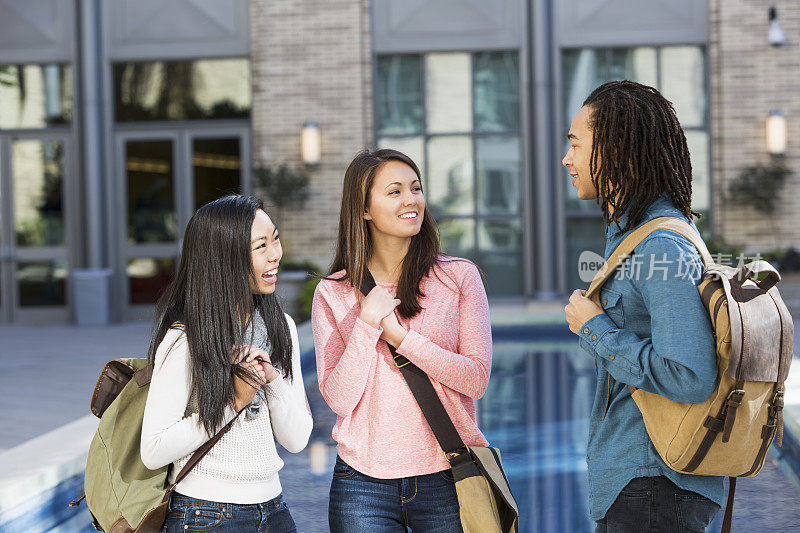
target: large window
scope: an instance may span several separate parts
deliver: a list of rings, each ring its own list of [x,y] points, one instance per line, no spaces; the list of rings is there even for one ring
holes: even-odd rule
[[[229,118],[249,118],[251,105],[250,65],[248,58],[234,59],[220,59],[173,61],[135,62],[118,63],[114,65],[115,117],[118,122],[139,121],[194,120]]]
[[[377,86],[376,95],[378,146],[398,149],[410,156],[420,167],[428,206],[438,221],[445,253],[471,258],[487,273],[490,294],[509,295],[522,293],[522,229],[521,160],[518,57],[516,52],[481,52],[476,53],[436,53],[381,56],[377,58]]]
[[[702,46],[676,46],[626,48],[587,48],[562,50],[563,107],[562,113],[565,137],[572,119],[593,89],[606,81],[628,79],[657,88],[674,106],[679,120],[684,130],[691,157],[693,176],[693,210],[703,213],[708,212],[710,205],[710,183],[708,105],[706,77],[705,50]],[[568,289],[587,286],[578,277],[578,258],[582,251],[589,250],[602,254],[604,243],[604,228],[598,207],[594,202],[578,200],[566,169],[563,174],[567,220],[567,241]],[[559,159],[566,153],[569,143],[565,141]]]
[[[27,64],[25,65],[0,65],[0,129],[44,128],[51,125],[71,123],[72,113],[72,77],[70,65],[56,64]]]

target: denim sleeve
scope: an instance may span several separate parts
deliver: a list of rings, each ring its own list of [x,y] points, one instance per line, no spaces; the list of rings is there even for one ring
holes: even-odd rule
[[[667,236],[655,236],[646,240],[636,251],[644,266],[655,260],[664,269],[648,279],[648,268],[643,268],[639,275],[631,276],[632,284],[643,300],[650,317],[651,338],[641,338],[630,330],[618,328],[606,314],[595,316],[582,326],[579,334],[581,346],[595,356],[615,380],[680,402],[698,403],[706,400],[714,390],[717,375],[716,350],[709,317],[696,290],[702,269],[692,269],[690,263],[700,259],[690,242]],[[639,297],[634,291],[629,298]]]

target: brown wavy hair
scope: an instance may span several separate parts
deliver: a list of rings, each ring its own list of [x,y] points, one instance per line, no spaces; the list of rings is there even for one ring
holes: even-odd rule
[[[590,163],[591,179],[598,192],[598,200],[606,223],[615,222],[626,212],[628,217],[624,232],[633,229],[640,224],[648,208],[666,192],[674,204],[688,220],[701,215],[691,210],[692,184],[692,167],[685,137],[672,104],[654,88],[627,80],[605,83],[594,90],[584,102],[592,111],[590,119],[593,141]]]
[[[326,279],[341,281],[347,280],[358,292],[372,252],[373,244],[364,214],[369,202],[369,196],[377,171],[388,161],[399,161],[411,167],[422,183],[422,178],[418,167],[410,157],[394,149],[381,149],[372,152],[365,150],[357,154],[346,170],[344,178],[336,252]],[[413,236],[407,253],[403,260],[396,294],[401,303],[397,309],[402,317],[411,318],[422,310],[419,300],[425,296],[421,289],[421,282],[439,262],[440,245],[437,225],[426,204],[419,233]],[[333,278],[329,277],[342,270],[346,270],[344,276]]]

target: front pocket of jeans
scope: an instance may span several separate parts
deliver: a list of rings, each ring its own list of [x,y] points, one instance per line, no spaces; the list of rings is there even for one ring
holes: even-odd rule
[[[212,507],[207,507],[189,506],[186,511],[186,531],[208,531],[218,526],[222,521],[222,514],[220,510]]]
[[[436,473],[442,478],[450,483],[454,483],[454,477],[451,469],[447,469]]]
[[[336,462],[334,466],[333,476],[337,478],[347,478],[351,477],[356,473],[355,469],[347,464],[342,460],[338,456]]]

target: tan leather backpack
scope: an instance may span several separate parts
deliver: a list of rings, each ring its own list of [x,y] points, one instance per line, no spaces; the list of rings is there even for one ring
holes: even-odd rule
[[[723,531],[730,531],[736,477],[754,477],[762,468],[770,445],[777,436],[777,446],[782,445],[784,382],[788,374],[793,352],[794,330],[792,318],[776,287],[782,277],[767,261],[754,261],[738,268],[716,264],[699,235],[686,221],[672,217],[659,217],[637,228],[615,250],[593,280],[585,295],[599,303],[599,291],[604,283],[646,237],[656,230],[663,229],[678,233],[690,241],[702,256],[706,271],[698,288],[702,302],[709,313],[716,343],[718,372],[717,386],[709,398],[703,403],[681,403],[629,386],[633,398],[641,412],[649,436],[664,462],[675,471],[690,474],[731,477]]]

